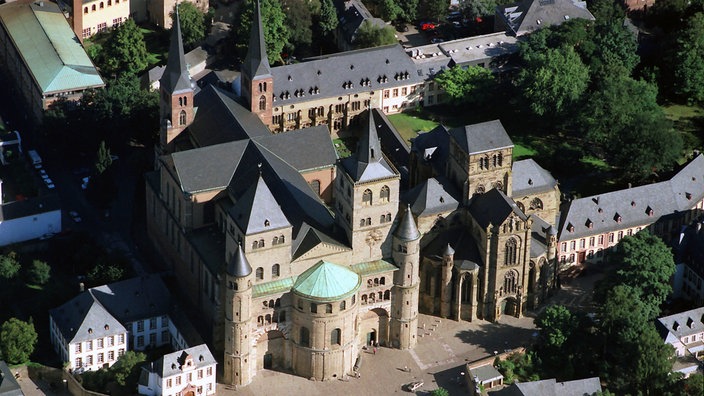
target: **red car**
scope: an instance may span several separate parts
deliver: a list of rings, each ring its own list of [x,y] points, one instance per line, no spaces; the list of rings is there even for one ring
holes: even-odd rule
[[[421,30],[423,31],[435,29],[438,26],[434,23],[430,22],[422,22],[420,25]]]

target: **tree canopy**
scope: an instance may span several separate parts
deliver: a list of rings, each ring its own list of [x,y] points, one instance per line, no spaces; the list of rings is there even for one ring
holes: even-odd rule
[[[303,0],[282,0],[282,7],[285,11],[286,19],[286,24],[289,30],[289,42],[288,47],[292,50],[303,47],[307,47],[311,45],[313,37],[312,32],[312,18],[313,12],[309,1]]]
[[[704,34],[704,13],[700,12],[691,17],[685,27],[678,36],[676,42],[676,48],[673,61],[675,85],[675,94],[685,99],[686,102],[704,103]]]
[[[31,354],[32,354],[37,343],[38,337],[32,322],[25,322],[15,318],[11,318],[3,323],[0,329],[0,354],[4,360],[11,364],[19,364],[28,362]]]
[[[206,15],[192,3],[187,1],[185,1],[178,4],[178,8],[183,44],[186,50],[196,47],[201,42],[204,40],[207,34],[206,29]],[[173,22],[175,20],[175,13],[171,11],[170,16]]]
[[[320,13],[318,19],[318,26],[323,36],[329,36],[334,32],[338,25],[337,13],[334,5],[332,0],[321,0]]]
[[[131,388],[135,388],[140,372],[140,364],[146,361],[146,356],[143,352],[128,351],[119,357],[116,363],[112,366],[110,370],[114,379],[119,385]]]
[[[39,260],[34,260],[27,271],[28,281],[36,285],[42,285],[46,284],[49,280],[51,275],[51,268],[46,262]]]
[[[365,20],[359,28],[356,34],[354,42],[357,48],[365,48],[381,46],[396,43],[395,32],[393,28],[389,26],[380,27],[372,23],[368,20]]]
[[[15,278],[19,272],[21,266],[17,258],[17,254],[14,252],[10,252],[0,256],[0,278],[3,278],[7,280]]]
[[[131,18],[124,23],[113,30],[104,44],[101,56],[102,60],[102,67],[107,74],[120,75],[126,73],[136,75],[148,67],[148,54],[143,34],[140,29]]]
[[[281,4],[278,0],[260,0],[260,11],[268,57],[271,62],[280,61],[283,48],[289,43],[290,32],[286,22],[286,15],[283,10]],[[254,8],[253,9],[254,0],[245,0],[241,5],[241,12],[238,25],[234,28],[236,44],[246,50],[249,44]]]
[[[472,66],[465,68],[455,66],[440,73],[435,76],[435,80],[443,89],[454,104],[471,103],[480,103],[485,100],[494,82],[494,77],[490,70],[479,66]]]

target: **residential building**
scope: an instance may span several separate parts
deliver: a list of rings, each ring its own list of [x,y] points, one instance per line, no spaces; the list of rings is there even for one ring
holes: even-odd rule
[[[174,11],[174,8],[179,1],[175,0],[130,0],[130,17],[139,23],[148,22],[164,29],[171,29],[172,25],[171,13]],[[208,13],[209,4],[209,0],[183,0],[190,2],[203,13]]]
[[[0,67],[10,85],[10,91],[5,93],[21,100],[27,112],[26,116],[40,123],[44,112],[57,99],[79,100],[85,90],[92,88],[100,88],[105,85],[101,77],[57,5],[48,1],[20,0],[0,5]]]
[[[495,31],[505,31],[510,34],[517,36],[528,34],[543,27],[550,26],[559,25],[571,19],[579,18],[583,19],[592,20],[596,19],[587,8],[586,2],[578,0],[525,0],[511,5],[500,5],[496,7],[495,26]]]
[[[11,372],[5,361],[0,361],[0,396],[25,396],[21,389],[17,381]]]
[[[490,364],[485,365],[473,368],[469,368],[469,363],[467,366],[468,377],[470,381],[469,394],[473,396],[478,395],[482,395],[484,391],[503,385],[503,375]]]
[[[702,232],[703,218],[700,216],[687,226],[683,226],[681,231],[673,241],[677,269],[674,277],[673,296],[680,297],[693,302],[698,306],[704,306],[704,232]]]
[[[504,396],[575,396],[594,395],[600,393],[602,390],[599,377],[593,377],[591,378],[562,382],[558,382],[554,379],[525,382],[516,382],[510,386],[494,394]]]
[[[698,370],[701,371],[704,366],[701,361],[704,356],[704,307],[700,307],[695,309],[657,319],[656,326],[665,343],[670,345],[674,348],[676,359],[673,370],[683,373],[685,377]]]
[[[187,348],[187,344],[174,342],[174,340],[183,340],[181,333],[171,319],[173,315],[170,295],[164,284],[157,275],[143,276],[88,289],[64,304],[50,311],[50,331],[52,345],[62,361],[67,362],[72,370],[96,370],[103,367],[109,367],[127,350],[143,350],[148,347],[156,347],[168,344],[177,349]],[[184,322],[185,327],[191,326]]]
[[[335,5],[338,17],[338,26],[335,32],[335,37],[338,48],[342,51],[349,51],[355,49],[357,36],[361,27],[365,22],[377,28],[383,28],[387,26],[385,21],[372,15],[361,0],[334,0],[333,4]]]
[[[673,232],[679,234],[680,226],[688,224],[702,213],[704,206],[704,186],[701,179],[704,172],[704,155],[698,155],[676,173],[670,180],[577,199],[567,202],[562,210],[559,237],[560,245],[558,255],[561,263],[580,264],[587,262],[601,262],[606,260],[605,253],[616,245],[625,236],[630,236],[647,227],[654,234],[669,240]]]
[[[96,34],[119,26],[126,21],[130,16],[130,0],[72,0],[70,6],[65,8],[69,9],[72,21],[73,29],[77,37],[82,41]]]
[[[217,363],[206,344],[202,344],[165,355],[148,366],[143,366],[138,385],[138,391],[140,395],[154,396],[179,395],[216,395],[216,367]]]
[[[61,203],[58,195],[50,193],[28,198],[7,197],[3,195],[3,181],[0,179],[0,247],[36,239],[48,234],[61,233],[62,227]]]

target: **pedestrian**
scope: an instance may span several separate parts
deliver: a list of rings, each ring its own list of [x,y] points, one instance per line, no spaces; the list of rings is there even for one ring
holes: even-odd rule
[[[374,356],[375,354],[376,356],[377,349],[376,345],[373,349]]]

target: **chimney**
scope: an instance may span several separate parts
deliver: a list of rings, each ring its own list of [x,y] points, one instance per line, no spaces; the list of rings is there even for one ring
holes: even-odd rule
[[[83,30],[83,0],[73,0],[72,5],[72,23],[73,29],[77,37],[82,44],[83,42],[83,38],[82,34]]]

